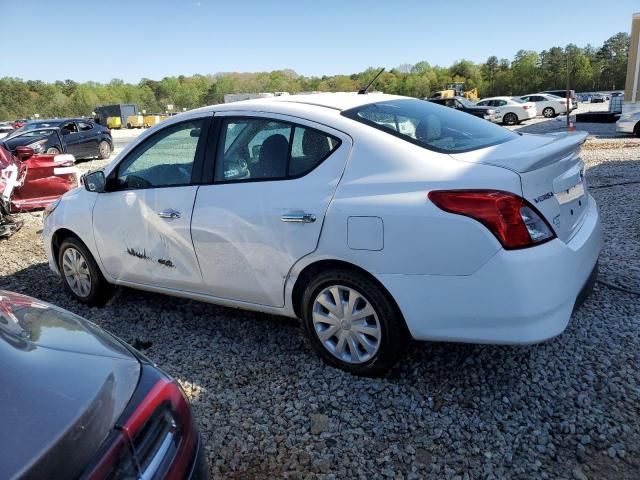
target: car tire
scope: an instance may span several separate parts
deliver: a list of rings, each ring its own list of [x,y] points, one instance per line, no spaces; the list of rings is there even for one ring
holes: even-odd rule
[[[382,287],[364,275],[354,271],[333,269],[324,272],[312,279],[306,287],[302,298],[303,324],[309,341],[314,349],[324,361],[330,365],[356,375],[365,376],[380,376],[393,367],[406,350],[410,337],[403,318],[387,293]],[[353,311],[360,314],[359,318],[353,319]],[[343,307],[351,305],[351,312],[345,311]],[[337,296],[341,298],[338,306]],[[330,310],[326,305],[336,310]]]
[[[46,154],[56,155],[61,153],[59,149],[55,147],[51,147],[46,150]]]
[[[640,137],[640,122],[638,122],[634,127],[634,131],[633,129],[634,134],[638,137]]]
[[[110,298],[114,287],[106,281],[92,255],[81,241],[74,237],[67,237],[60,245],[58,256],[58,266],[63,282],[65,291],[77,300],[91,306],[101,306]]]
[[[547,107],[543,109],[542,113],[545,118],[551,118],[555,117],[555,110],[551,107]]]
[[[503,117],[503,123],[506,125],[517,125],[518,123],[518,118],[516,114],[510,112],[510,113],[505,114]]]
[[[98,155],[100,159],[104,160],[109,158],[112,152],[111,146],[110,145],[107,141],[103,140],[99,143],[98,150]]]

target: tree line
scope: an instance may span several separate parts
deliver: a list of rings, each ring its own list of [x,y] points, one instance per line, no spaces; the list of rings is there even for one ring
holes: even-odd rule
[[[78,83],[72,80],[57,81],[52,83],[8,77],[0,78],[0,119],[30,118],[37,113],[41,118],[91,115],[97,105],[120,103],[134,103],[149,113],[161,113],[167,111],[167,105],[173,105],[173,112],[223,102],[225,94],[232,93],[330,91],[355,91],[367,84],[377,72],[375,67],[356,74],[315,77],[305,77],[291,70],[253,73],[220,73],[209,75],[166,77],[158,81],[145,78],[135,85],[116,78],[105,84],[94,82]],[[465,89],[477,88],[481,97],[500,95],[519,95],[544,90],[566,88],[568,67],[572,88],[579,92],[584,91],[613,90],[624,88],[630,39],[628,34],[621,32],[609,38],[598,48],[591,46],[579,47],[573,44],[541,51],[519,50],[511,60],[494,56],[479,64],[463,59],[448,67],[433,66],[424,60],[413,65],[404,64],[383,73],[376,82],[375,89],[382,92],[421,98],[428,97],[451,81],[465,81]]]

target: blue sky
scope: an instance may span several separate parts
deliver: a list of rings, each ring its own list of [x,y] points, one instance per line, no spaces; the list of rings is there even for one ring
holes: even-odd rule
[[[305,75],[354,73],[371,66],[391,67],[424,60],[447,67],[461,57],[480,62],[492,55],[511,59],[518,49],[540,50],[572,42],[580,46],[590,43],[597,46],[618,31],[629,31],[632,13],[640,10],[640,2],[633,0],[606,2],[599,0],[541,0],[537,2],[514,0],[457,1],[383,0],[264,1],[179,0],[100,0],[96,1],[0,0],[0,37],[4,46],[0,63],[0,75],[51,81],[58,79],[106,82],[115,77],[135,83],[144,77],[156,79],[172,75],[234,71],[260,71],[289,68]]]

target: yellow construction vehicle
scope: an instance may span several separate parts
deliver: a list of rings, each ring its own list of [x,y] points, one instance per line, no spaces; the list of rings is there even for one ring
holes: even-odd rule
[[[444,90],[438,91],[434,93],[433,98],[452,98],[456,96],[462,96],[470,100],[474,101],[478,100],[478,96],[477,87],[467,91],[464,90],[465,82],[454,82],[446,84],[446,85]]]

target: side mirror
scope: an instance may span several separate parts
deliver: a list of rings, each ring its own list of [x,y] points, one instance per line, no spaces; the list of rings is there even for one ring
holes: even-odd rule
[[[69,130],[63,129],[59,132],[61,132],[61,135],[65,136],[70,134],[71,132]]]
[[[15,151],[15,155],[22,161],[24,161],[30,158],[34,155],[34,151],[32,148],[25,146],[18,146]]]
[[[106,182],[104,172],[100,170],[91,172],[83,176],[83,182],[86,190],[93,192],[100,193],[105,191],[105,186]]]

